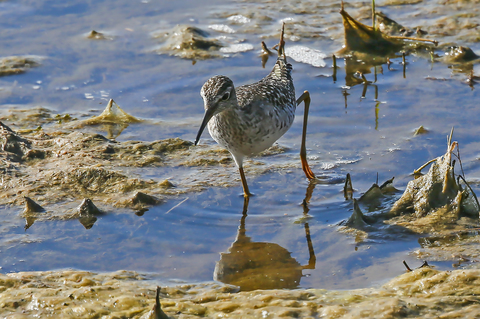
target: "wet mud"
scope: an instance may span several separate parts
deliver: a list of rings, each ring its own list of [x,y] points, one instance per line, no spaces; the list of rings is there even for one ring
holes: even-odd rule
[[[156,205],[163,202],[165,196],[201,191],[206,187],[230,185],[236,181],[230,178],[235,170],[228,152],[215,145],[211,146],[205,145],[194,147],[192,142],[176,138],[148,142],[134,141],[119,142],[99,134],[78,131],[78,128],[99,125],[125,125],[142,122],[127,113],[110,101],[103,113],[97,116],[83,120],[73,120],[63,123],[46,109],[36,109],[25,111],[18,111],[2,118],[5,123],[19,123],[24,129],[17,132],[2,122],[0,129],[0,141],[3,151],[0,155],[2,159],[1,168],[3,176],[3,184],[0,200],[1,205],[25,206],[25,213],[33,214],[41,211],[36,206],[40,205],[48,212],[37,215],[45,219],[70,219],[79,217],[74,208],[87,199],[104,206],[106,213],[116,207],[138,210],[150,205]],[[179,168],[179,174],[170,178],[155,180],[142,178],[140,174],[133,173],[131,168],[158,167],[163,166]],[[266,172],[270,169],[259,162],[253,162],[248,174],[254,175]],[[286,148],[276,145],[264,152],[261,156],[268,156],[284,152]],[[42,124],[59,123],[58,127],[51,126],[47,129],[28,129],[29,123]],[[195,167],[200,175],[192,177],[190,170]],[[26,116],[19,119],[19,114]],[[225,167],[221,171],[217,167]]]
[[[362,318],[367,312],[369,317],[397,318],[440,317],[447,318],[474,317],[480,315],[479,294],[480,270],[471,270],[439,271],[424,267],[401,275],[378,288],[360,289],[348,291],[330,291],[319,289],[293,290],[257,290],[249,292],[238,292],[235,286],[215,284],[180,285],[176,287],[161,287],[158,295],[162,310],[155,306],[156,287],[147,274],[125,271],[101,274],[78,271],[34,272],[0,275],[0,304],[3,313],[13,318],[23,318],[55,316],[72,317],[91,317],[102,316],[153,319],[160,318],[202,318],[206,317],[253,318],[290,318],[294,317],[309,318]]]

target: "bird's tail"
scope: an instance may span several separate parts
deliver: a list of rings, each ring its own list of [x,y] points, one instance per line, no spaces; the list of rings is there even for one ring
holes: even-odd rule
[[[282,25],[282,27],[280,39],[278,46],[278,57],[282,57],[283,55],[283,57],[286,62],[285,47],[284,34],[284,30],[285,22],[283,22]]]

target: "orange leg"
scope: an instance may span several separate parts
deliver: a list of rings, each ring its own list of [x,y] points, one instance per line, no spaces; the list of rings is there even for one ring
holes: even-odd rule
[[[252,195],[249,190],[246,179],[244,172],[243,167],[239,167],[239,170],[241,178],[243,188],[244,192],[244,197],[248,198],[248,197]]]
[[[303,170],[307,178],[311,180],[315,178],[315,174],[311,170],[307,161],[306,150],[306,137],[308,117],[309,107],[311,99],[308,91],[304,91],[304,93],[296,100],[297,106],[303,101],[305,106],[304,115],[303,129],[302,134],[302,140],[300,154],[301,161]]]

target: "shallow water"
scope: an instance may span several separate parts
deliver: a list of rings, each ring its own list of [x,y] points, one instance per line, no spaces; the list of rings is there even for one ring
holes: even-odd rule
[[[395,175],[395,186],[402,190],[411,178],[410,173],[425,162],[445,152],[447,134],[455,127],[454,139],[459,141],[463,166],[468,180],[480,180],[480,169],[477,157],[479,127],[476,122],[479,97],[478,88],[464,83],[466,74],[453,74],[448,65],[424,57],[408,56],[405,77],[400,57],[393,59],[392,71],[385,65],[377,68],[376,81],[372,73],[365,76],[377,86],[369,85],[365,94],[363,84],[346,89],[343,60],[338,60],[337,82],[333,80],[332,59],[326,58],[327,68],[316,68],[306,64],[294,63],[294,76],[297,94],[308,89],[312,96],[307,145],[312,169],[330,182],[317,185],[312,197],[308,219],[301,219],[307,183],[299,166],[298,155],[303,110],[299,108],[294,126],[278,143],[289,148],[286,153],[254,159],[271,167],[271,172],[255,178],[246,172],[250,187],[256,196],[251,199],[246,220],[246,234],[254,242],[273,243],[287,250],[300,265],[307,265],[310,258],[305,227],[307,221],[316,260],[315,269],[304,269],[298,287],[348,289],[373,286],[404,272],[403,259],[414,265],[421,262],[408,254],[419,247],[417,236],[401,234],[380,234],[361,244],[337,230],[336,224],[351,215],[352,205],[343,199],[341,179],[351,173],[357,197],[379,178],[380,183]],[[203,105],[199,91],[205,80],[216,74],[227,74],[238,86],[264,77],[274,63],[272,58],[263,70],[259,56],[260,41],[265,40],[269,46],[275,45],[281,19],[304,19],[287,6],[278,12],[269,3],[209,2],[206,10],[194,1],[168,3],[152,1],[122,2],[115,1],[58,3],[52,2],[4,1],[0,3],[2,56],[30,54],[44,57],[42,65],[23,74],[0,78],[0,109],[3,114],[12,108],[21,109],[42,106],[60,114],[68,113],[80,118],[100,113],[109,98],[113,98],[128,113],[151,122],[131,125],[122,132],[117,141],[138,140],[150,141],[171,137],[193,140],[203,115]],[[194,282],[212,280],[216,263],[235,241],[240,223],[243,201],[240,183],[230,188],[213,188],[198,194],[179,195],[139,216],[129,210],[113,209],[99,218],[90,230],[76,220],[37,222],[25,231],[24,220],[18,217],[22,207],[2,207],[1,212],[0,264],[2,272],[71,268],[98,271],[132,270],[158,273],[163,280]],[[273,18],[262,28],[239,28],[232,41],[242,40],[255,45],[255,50],[223,58],[196,62],[154,53],[159,44],[151,35],[156,31],[169,29],[179,23],[187,23],[207,29],[210,24],[225,23],[225,13],[249,15],[256,7]],[[308,20],[302,22],[297,43],[324,51],[329,56],[342,46],[340,16],[332,3],[332,9],[318,19],[331,29],[318,38],[308,37],[314,33]],[[171,168],[161,167],[135,171],[143,176],[160,180],[167,177],[175,183],[175,176],[179,171],[202,175],[202,171],[223,169],[219,167],[195,168]],[[112,35],[113,41],[95,41],[86,39],[86,34],[93,29]],[[418,6],[386,7],[390,13],[414,11],[419,10]],[[414,137],[412,132],[422,125],[430,131],[426,134]],[[292,164],[289,170],[275,169],[275,164]],[[468,43],[474,51],[480,52],[479,43]],[[215,143],[205,133],[201,143]],[[445,263],[431,263],[443,269],[449,266]]]
[[[98,271],[110,271],[125,269],[161,274],[161,278],[188,281],[207,281],[212,279],[215,265],[236,239],[243,205],[243,201],[235,188],[224,189],[212,189],[203,193],[179,197],[146,212],[141,217],[130,212],[120,211],[100,217],[91,229],[85,229],[79,220],[36,222],[24,232],[24,220],[16,216],[16,211],[3,214],[4,221],[10,219],[10,226],[4,226],[2,232],[10,235],[2,241],[3,272],[71,268]],[[323,203],[315,201],[309,213],[308,226],[316,260],[315,269],[305,269],[298,287],[347,288],[368,286],[372,283],[390,278],[392,272],[402,272],[406,252],[418,246],[417,237],[399,234],[400,240],[373,239],[363,244],[356,244],[354,240],[336,231],[334,224],[350,214],[350,205],[343,203],[337,194],[330,194],[331,198],[327,199]],[[254,242],[273,243],[285,248],[300,265],[307,265],[310,259],[301,203],[305,189],[278,194],[267,178],[257,178],[259,195],[252,199],[246,223],[246,234]],[[285,183],[288,176],[282,176],[276,179],[276,184]],[[290,258],[287,254],[278,258]]]

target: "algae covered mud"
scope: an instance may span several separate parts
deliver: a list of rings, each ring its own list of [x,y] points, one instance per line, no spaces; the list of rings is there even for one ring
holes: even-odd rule
[[[2,1],[0,7],[3,45],[0,70],[0,169],[1,173],[0,214],[0,313],[17,318],[36,316],[164,318],[160,312],[152,311],[157,284],[163,311],[170,317],[392,317],[478,317],[478,200],[480,175],[478,109],[479,2],[472,1],[376,1],[376,29],[371,27],[372,3],[354,1],[342,4],[335,2],[249,1],[211,2],[206,6],[193,1],[162,3],[155,1],[122,2],[105,0],[94,5],[76,0],[66,3]],[[228,75],[236,85],[251,83],[265,76],[274,63],[271,46],[277,42],[282,22],[286,22],[286,52],[294,68],[293,74],[297,95],[307,89],[312,96],[307,141],[309,162],[318,178],[313,184],[305,181],[298,156],[302,116],[275,146],[246,163],[245,169],[253,196],[246,214],[236,168],[229,154],[205,135],[197,148],[192,143],[204,112],[199,91],[205,80],[216,74]],[[412,269],[426,261],[430,266],[406,272],[403,259]]]
[[[90,318],[95,317],[152,319],[163,318],[177,318],[166,314],[177,314],[179,318],[217,317],[240,318],[383,318],[416,318],[420,317],[433,318],[476,318],[480,312],[478,301],[480,270],[458,270],[451,272],[445,272],[424,268],[401,275],[378,288],[362,289],[346,291],[330,291],[319,289],[293,290],[258,290],[250,292],[236,292],[235,287],[216,284],[184,285],[160,289],[159,295],[163,310],[155,309],[155,287],[147,281],[145,276],[132,272],[122,272],[98,274],[76,271],[40,272],[18,273],[0,277],[2,286],[9,288],[0,295],[2,310],[13,318],[45,317]]]

